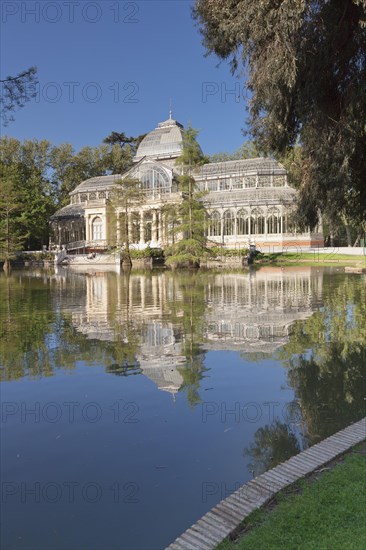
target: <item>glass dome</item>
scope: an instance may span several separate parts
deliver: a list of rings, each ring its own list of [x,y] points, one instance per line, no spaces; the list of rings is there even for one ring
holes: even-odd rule
[[[156,160],[167,158],[176,158],[181,155],[183,146],[183,126],[178,122],[170,118],[163,122],[159,123],[157,128],[147,134],[140,144],[137,151],[134,161],[136,162],[140,160],[144,157],[152,158]]]

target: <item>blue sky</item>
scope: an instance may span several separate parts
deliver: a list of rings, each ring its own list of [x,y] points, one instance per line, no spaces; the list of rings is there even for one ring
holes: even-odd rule
[[[228,65],[224,62],[218,67],[218,59],[212,56],[206,58],[199,33],[191,16],[192,2],[187,0],[103,1],[64,0],[52,1],[3,1],[1,10],[1,78],[15,74],[35,64],[38,68],[40,84],[38,96],[16,114],[15,122],[2,129],[2,133],[21,139],[47,139],[56,144],[69,141],[77,149],[85,145],[98,145],[112,131],[123,131],[128,135],[138,135],[154,129],[158,122],[168,118],[170,98],[173,105],[173,117],[200,130],[199,141],[206,154],[222,151],[235,151],[245,140],[242,134],[246,116],[244,83],[231,75]]]

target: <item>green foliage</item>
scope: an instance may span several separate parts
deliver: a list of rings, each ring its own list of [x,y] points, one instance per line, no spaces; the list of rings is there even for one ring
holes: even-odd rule
[[[55,207],[52,185],[47,177],[48,157],[51,144],[45,140],[41,141],[26,141],[22,144],[17,140],[10,138],[2,138],[0,142],[0,176],[3,186],[7,183],[11,188],[11,194],[13,198],[20,207],[18,213],[12,217],[15,234],[23,236],[23,245],[28,249],[39,248],[48,242],[48,220]]]
[[[255,142],[248,140],[240,147],[233,153],[229,153],[223,152],[213,154],[209,158],[209,163],[218,162],[223,162],[233,160],[249,159],[263,156],[263,152],[259,149]]]
[[[109,226],[108,230],[110,235],[110,244],[116,244],[117,247],[122,246],[123,260],[126,263],[131,265],[130,241],[131,241],[129,218],[131,208],[141,205],[145,200],[145,194],[141,187],[140,180],[127,176],[115,182],[109,202]]]
[[[16,252],[20,250],[28,235],[21,227],[19,221],[22,215],[23,207],[23,203],[19,200],[19,196],[17,192],[17,187],[19,184],[19,174],[11,167],[0,165],[0,174],[0,258],[4,259],[6,263],[15,256]]]
[[[113,173],[117,174],[125,172],[132,164],[132,159],[140,138],[129,138],[123,147],[116,142],[110,141],[97,147],[83,147],[79,152],[75,152],[71,144],[65,143],[55,147],[48,140],[26,140],[22,142],[16,139],[8,137],[2,137],[0,141],[0,177],[5,191],[4,183],[5,179],[12,181],[11,185],[12,190],[8,198],[20,206],[11,216],[12,224],[13,243],[10,247],[14,252],[22,246],[29,250],[41,248],[43,244],[48,244],[49,225],[48,220],[57,208],[69,203],[69,193],[80,183],[87,178]],[[2,248],[4,248],[4,229],[1,230]],[[3,215],[1,223],[5,224]],[[19,236],[20,240],[15,243]]]
[[[282,2],[247,0],[214,2],[210,0],[196,0],[194,15],[200,27],[206,49],[229,61],[234,72],[247,74],[247,87],[251,94],[249,105],[251,134],[259,147],[269,154],[283,155],[300,143],[302,148],[299,218],[304,225],[316,226],[319,211],[326,212],[331,220],[339,211],[344,211],[364,232],[366,216],[366,166],[364,160],[366,145],[366,4],[364,0],[321,0]]]
[[[209,248],[210,255],[213,257],[217,257],[221,256],[222,257],[238,257],[245,256],[249,254],[249,249],[245,248],[235,249],[226,248],[224,247],[215,246]]]
[[[57,193],[57,201],[62,206],[68,203],[69,199],[68,195],[79,183],[89,178],[109,174],[107,173],[121,174],[131,167],[134,153],[134,148],[129,144],[122,148],[117,143],[103,144],[97,147],[83,147],[80,151],[76,153],[70,144],[65,143],[54,147],[50,154],[50,163],[52,167],[52,173],[53,183]]]
[[[182,154],[177,160],[177,166],[181,165],[182,175],[178,177],[179,185],[179,189],[182,194],[182,203],[176,207],[176,211],[179,222],[172,230],[173,234],[179,238],[166,250],[167,264],[172,267],[199,267],[201,259],[207,255],[205,227],[206,223],[206,212],[202,200],[204,193],[198,192],[193,175],[192,174],[194,169],[207,162],[196,139],[198,131],[190,127],[183,133],[183,147]]]
[[[164,258],[164,252],[162,249],[146,247],[142,250],[140,250],[130,249],[130,255],[132,259],[147,259],[151,258],[159,260],[163,260]]]
[[[303,178],[304,165],[303,150],[300,145],[295,144],[293,147],[286,148],[284,152],[279,155],[277,155],[277,159],[280,161],[287,171],[288,175],[288,181],[291,186],[297,189],[301,188],[302,176]]]

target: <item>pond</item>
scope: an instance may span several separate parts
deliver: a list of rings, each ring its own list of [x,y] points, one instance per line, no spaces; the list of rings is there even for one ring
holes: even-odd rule
[[[13,271],[10,276],[0,275],[0,305],[1,341],[0,345],[2,528],[1,547],[20,550],[162,549],[224,497],[248,480],[363,416],[366,354],[366,277],[342,272],[342,268],[270,268],[237,272],[174,273],[166,271],[120,273],[66,268]]]

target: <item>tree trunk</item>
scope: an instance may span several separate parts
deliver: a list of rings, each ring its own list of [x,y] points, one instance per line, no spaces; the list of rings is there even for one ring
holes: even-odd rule
[[[350,228],[348,224],[345,225],[347,240],[347,245],[348,247],[352,247],[352,240]]]
[[[3,266],[3,270],[8,273],[10,272],[11,268],[11,263],[9,258],[5,258],[4,264]]]
[[[355,241],[353,245],[355,247],[359,246],[359,242],[361,238],[361,235],[360,232],[357,236]]]
[[[346,216],[343,212],[343,214],[341,214],[341,218],[345,227],[346,232],[347,244],[348,247],[352,247],[352,239],[350,227]]]

